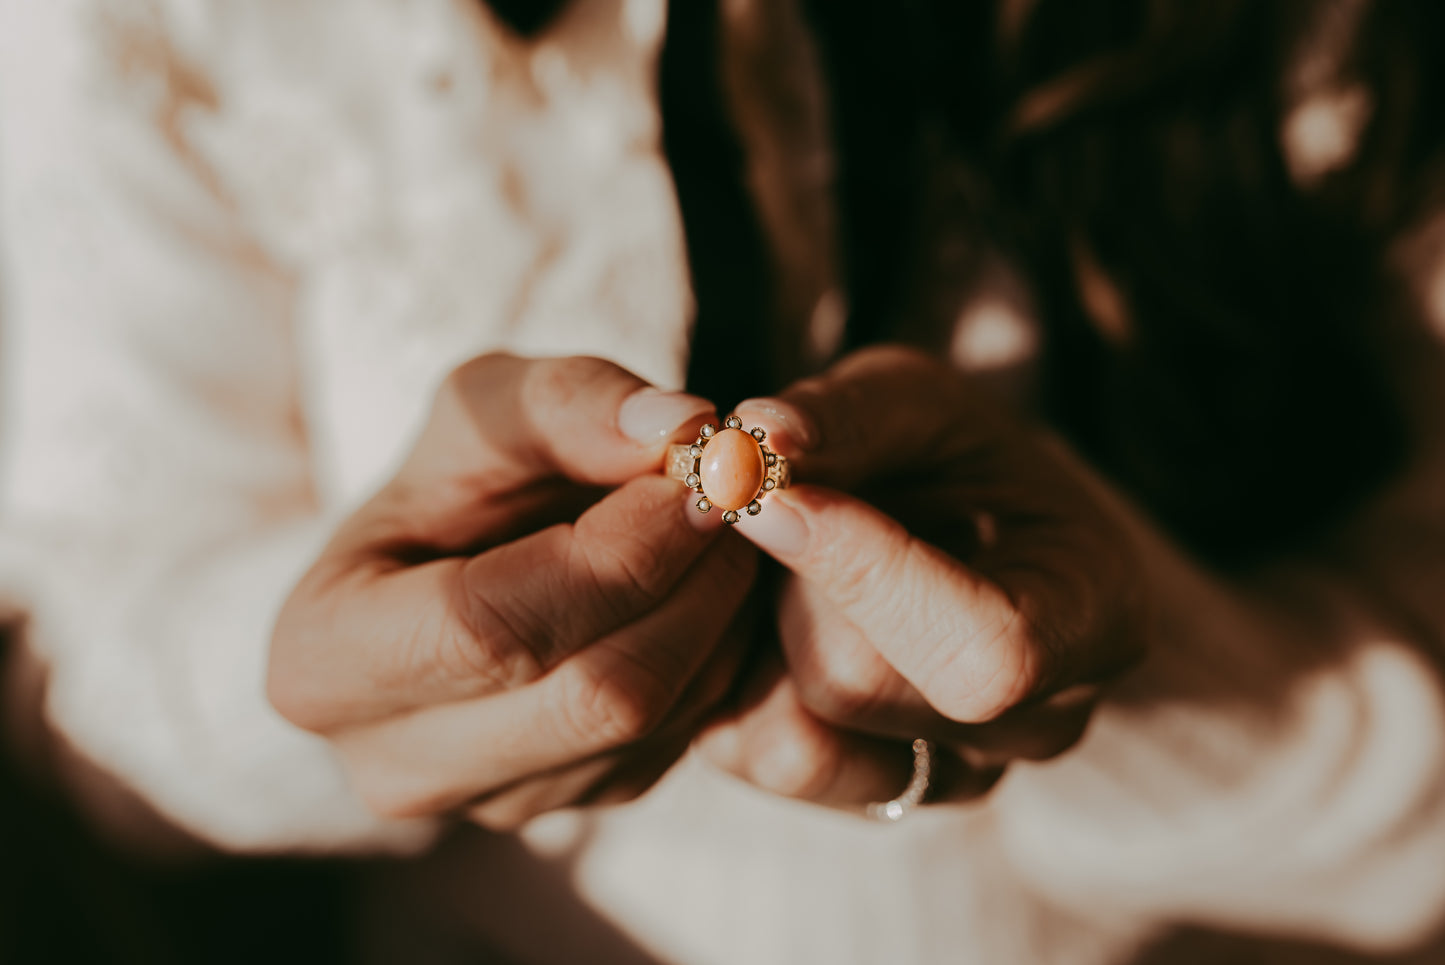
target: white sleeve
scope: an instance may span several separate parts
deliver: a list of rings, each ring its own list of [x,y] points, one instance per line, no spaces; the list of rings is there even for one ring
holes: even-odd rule
[[[48,722],[72,750],[121,781],[182,829],[225,848],[259,850],[416,846],[430,830],[425,824],[378,821],[354,797],[327,743],[284,722],[267,704],[262,683],[271,623],[288,589],[318,551],[332,524],[314,498],[290,321],[292,284],[241,229],[222,187],[186,148],[175,122],[180,110],[213,108],[204,78],[175,60],[159,71],[140,66],[166,56],[155,38],[110,20],[127,5],[71,0],[0,0],[0,293],[2,301],[0,580],[26,615],[26,642],[49,670],[44,706]]]
[[[1402,949],[1429,937],[1445,918],[1445,701],[1439,657],[1445,654],[1445,466],[1444,462],[1417,472],[1380,500],[1348,538],[1314,560],[1255,575],[1245,587],[1215,580],[1154,539],[1150,570],[1196,605],[1161,613],[1149,659],[1104,706],[1081,746],[1053,762],[1018,767],[1002,783],[994,803],[1008,851],[1036,889],[1081,914],[1146,926],[1172,924],[1304,934],[1370,950]]]

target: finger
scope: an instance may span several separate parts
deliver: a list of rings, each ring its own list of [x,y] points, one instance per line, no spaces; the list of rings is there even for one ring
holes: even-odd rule
[[[364,537],[455,548],[468,546],[483,537],[498,517],[487,505],[497,496],[558,478],[586,486],[612,487],[638,475],[660,469],[668,440],[690,438],[713,411],[712,404],[695,396],[657,391],[637,376],[606,360],[580,357],[536,359],[494,354],[477,358],[456,369],[437,392],[427,424],[399,473],[365,509],[357,526],[345,533],[360,542]]]
[[[735,528],[801,578],[809,582],[874,645],[878,653],[944,715],[969,724],[990,720],[1042,690],[1069,668],[1064,645],[1040,638],[1032,610],[1033,596],[1021,600],[1020,607],[1001,588],[934,547],[910,535],[900,524],[863,502],[822,487],[802,486],[775,493],[764,513],[746,519]],[[1033,577],[1023,576],[1019,581],[1033,593]]]
[[[722,641],[688,687],[668,721],[658,729],[658,733],[642,742],[540,775],[528,777],[482,796],[466,808],[469,820],[496,831],[512,831],[535,816],[564,807],[620,803],[632,799],[650,788],[683,753],[700,725],[730,689],[749,642],[745,628],[736,618]]]
[[[602,781],[617,765],[617,755],[607,755],[520,780],[484,795],[463,808],[466,819],[482,827],[499,832],[513,832],[535,817],[576,804],[594,786]]]
[[[501,693],[417,710],[393,719],[338,732],[334,739],[348,760],[358,790],[377,812],[390,816],[413,816],[447,811],[506,784],[645,739],[665,720],[710,653],[719,643],[730,618],[749,590],[756,565],[756,555],[743,541],[722,538],[687,571],[676,592],[642,618],[577,653],[531,684]]]
[[[703,757],[719,768],[773,794],[841,807],[890,798],[907,784],[912,768],[912,754],[906,744],[847,732],[811,716],[799,701],[794,683],[779,663],[761,669],[746,700],[736,711],[715,721],[694,744]]]
[[[465,506],[459,501],[452,506],[449,516],[429,518],[418,512],[417,502],[424,494],[411,491],[397,498],[392,488],[382,491],[342,525],[317,564],[338,572],[365,570],[394,569],[450,557],[471,556],[561,523],[571,523],[608,494],[609,489],[579,485],[563,478],[545,478],[504,492],[484,493],[477,489]],[[433,487],[437,502],[427,503],[434,510],[446,500],[447,484]]]
[[[488,794],[465,807],[467,820],[494,831],[514,831],[535,817],[564,808],[623,803],[641,795],[660,779],[684,753],[690,743],[692,732],[678,729],[668,733],[664,739],[649,739],[644,745],[600,756],[538,776],[529,777]]]
[[[513,687],[539,676],[583,646],[639,618],[665,601],[703,551],[722,533],[720,524],[695,512],[674,481],[650,475],[628,483],[567,527],[558,527],[472,558],[463,568],[464,618],[471,648],[468,663],[476,675],[496,676],[495,687]],[[732,539],[724,559],[739,553]]]
[[[515,831],[534,818],[547,813],[569,807],[590,807],[624,803],[640,796],[657,783],[685,752],[692,738],[692,733],[671,734],[666,742],[649,742],[646,749],[606,755],[547,775],[526,779],[488,795],[465,809],[467,819],[490,830],[502,832]]]
[[[795,577],[786,579],[778,595],[777,614],[778,636],[799,700],[811,714],[830,724],[863,732],[903,739],[922,737],[937,739],[942,728],[967,726],[939,715],[907,680],[884,659],[870,641],[848,620],[839,614],[831,600],[812,583]]]
[[[719,524],[695,513],[680,495],[680,485],[659,475],[638,478],[609,494],[571,524],[558,525],[467,559],[449,558],[414,566],[348,569],[335,564],[314,569],[278,619],[269,674],[269,694],[274,705],[294,723],[320,732],[425,705],[481,696],[535,679],[571,652],[627,624],[660,603],[720,530]]]
[[[792,679],[777,669],[755,681],[750,700],[709,727],[694,744],[701,756],[719,768],[769,792],[814,803],[857,811],[865,805],[891,800],[908,786],[915,762],[910,740],[879,739],[831,726],[810,715],[797,699]],[[927,802],[964,801],[988,792],[1003,772],[997,767],[975,770],[944,747],[933,750]]]
[[[1078,685],[1044,700],[1021,706],[986,724],[965,724],[939,714],[876,650],[857,628],[838,614],[829,601],[808,582],[794,579],[787,582],[779,601],[779,633],[800,702],[811,714],[838,727],[905,741],[921,737],[956,749],[970,765],[981,770],[1001,766],[1014,759],[1045,760],[1065,751],[1080,739],[1101,693],[1098,685]]]
[[[941,362],[913,350],[886,345],[855,353],[820,375],[796,383],[775,397],[743,401],[735,409],[747,424],[765,428],[771,448],[790,458],[795,478],[848,489],[869,478],[941,465],[985,442],[996,430],[999,416],[981,402],[960,375]]]
[[[1073,747],[1083,738],[1100,698],[1101,687],[1091,684],[1081,684],[1067,689],[1034,704],[1018,708],[987,724],[971,725],[970,730],[940,739],[975,769],[1000,768],[1015,760],[1043,761],[1058,756]]]

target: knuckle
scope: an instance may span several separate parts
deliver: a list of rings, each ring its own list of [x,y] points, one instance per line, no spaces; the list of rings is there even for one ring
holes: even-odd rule
[[[313,733],[324,733],[332,723],[331,717],[322,701],[318,700],[309,685],[298,682],[296,674],[278,669],[274,660],[268,670],[266,682],[266,696],[271,706],[281,717],[294,726]]]
[[[598,383],[622,373],[621,369],[614,364],[599,358],[582,356],[539,359],[530,365],[524,377],[521,389],[525,412],[542,415],[567,410],[589,396]]]
[[[751,780],[760,788],[785,797],[806,800],[822,797],[835,782],[842,764],[840,747],[823,728],[811,726],[792,726],[778,729],[759,753],[751,769]]]
[[[306,662],[301,653],[307,633],[299,624],[294,612],[294,604],[289,601],[283,608],[273,632],[266,670],[265,693],[270,706],[291,724],[314,733],[323,733],[335,724],[332,707],[314,676],[305,670]]]
[[[863,718],[878,705],[885,682],[882,660],[861,644],[841,646],[825,646],[813,655],[813,673],[799,675],[800,697],[804,706],[826,720],[842,723]]]
[[[464,411],[469,408],[468,401],[478,386],[494,381],[505,367],[518,361],[515,357],[504,353],[490,353],[469,359],[454,368],[444,377],[436,392],[433,402],[433,413],[446,409],[456,409]]]
[[[421,665],[418,677],[435,679],[437,687],[447,687],[469,696],[480,696],[512,689],[536,678],[542,671],[542,660],[532,643],[500,608],[484,600],[479,599],[472,602],[471,628],[444,631],[439,643],[431,640],[429,631],[425,640],[413,645],[412,649],[424,655],[414,661]]]
[[[671,706],[672,694],[661,673],[645,661],[617,651],[620,658],[603,672],[588,668],[580,668],[564,675],[565,685],[561,689],[561,712],[571,732],[585,744],[603,747],[614,747],[632,743],[649,735],[661,724]]]
[[[468,681],[474,686],[468,692],[483,694],[506,688],[523,676],[521,672],[511,670],[504,661],[497,659],[497,653],[517,649],[509,645],[517,636],[508,626],[506,618],[488,601],[479,597],[469,600],[468,631],[447,633],[437,648],[434,673],[443,679]],[[429,662],[422,652],[430,649],[415,641],[407,648],[415,654],[412,662],[418,664]]]
[[[455,367],[447,374],[438,387],[436,394],[438,402],[457,399],[463,395],[468,385],[472,383],[485,365],[484,359],[472,359]]]
[[[887,527],[865,539],[845,531],[821,550],[826,556],[826,571],[832,597],[846,610],[863,604],[878,597],[880,589],[906,585],[892,579],[907,558],[909,537],[901,527]]]
[[[371,787],[363,783],[357,783],[357,792],[365,806],[375,815],[386,820],[404,820],[428,817],[439,813],[442,809],[434,806],[423,797],[402,795],[390,792],[386,789]]]
[[[460,629],[447,635],[443,647],[448,669],[462,673],[478,681],[484,690],[506,689],[536,677],[543,669],[546,659],[541,642],[545,637],[539,628],[549,626],[546,618],[529,608],[524,596],[479,576],[474,562],[462,568],[458,591],[463,615]]]
[[[674,561],[644,540],[631,535],[610,539],[589,539],[583,523],[579,522],[579,538],[572,543],[582,569],[589,574],[593,587],[604,601],[615,601],[620,615],[656,606],[664,599],[677,575]]]
[[[925,694],[933,705],[947,716],[964,723],[982,723],[995,720],[1033,694],[1041,683],[1041,658],[1032,635],[1022,626],[1023,616],[1015,613],[998,627],[978,635],[958,648],[928,682]]]
[[[482,363],[477,359],[472,359],[451,370],[444,378],[437,388],[432,401],[433,412],[457,405],[465,398],[468,386],[474,382]]]
[[[533,808],[521,805],[504,796],[495,800],[490,800],[474,806],[468,810],[467,817],[473,823],[487,830],[502,833],[509,833],[517,831],[539,812]]]
[[[294,674],[280,666],[274,656],[268,668],[266,683],[266,696],[271,707],[286,721],[304,730],[318,733],[324,730],[327,722],[308,687],[297,683]]]
[[[287,651],[278,634],[273,640],[268,661],[265,685],[266,697],[272,708],[290,723],[307,730],[313,730],[314,716],[313,702],[309,689],[300,683],[286,656]]]
[[[414,774],[387,764],[357,749],[349,749],[345,743],[338,743],[351,786],[364,805],[375,814],[383,819],[402,820],[432,816],[443,812],[456,803],[442,789]]]
[[[479,378],[490,376],[499,365],[517,361],[516,357],[504,352],[492,352],[472,357],[456,366],[448,373],[443,382],[444,387],[453,389],[462,388],[473,383]]]
[[[1040,682],[1038,651],[1029,640],[1005,635],[993,640],[977,677],[975,697],[980,713],[992,719],[1020,704],[1036,690]]]

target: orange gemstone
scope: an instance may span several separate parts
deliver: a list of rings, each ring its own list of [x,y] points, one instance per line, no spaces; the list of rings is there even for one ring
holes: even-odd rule
[[[764,458],[758,442],[749,434],[739,429],[730,428],[721,430],[708,442],[701,458],[700,472],[702,488],[713,504],[725,510],[742,510],[757,496],[765,476]]]

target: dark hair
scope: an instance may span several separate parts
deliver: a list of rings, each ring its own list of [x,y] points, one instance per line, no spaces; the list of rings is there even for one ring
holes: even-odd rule
[[[952,323],[970,266],[958,247],[1002,251],[1027,277],[1046,335],[1042,385],[1046,414],[1086,455],[1196,551],[1222,564],[1243,564],[1324,532],[1388,478],[1408,453],[1410,441],[1386,349],[1405,304],[1383,261],[1388,245],[1436,206],[1445,124],[1445,5],[1429,0],[1014,0],[802,0],[823,58],[838,160],[838,196],[851,345],[892,338],[935,339]],[[766,268],[743,184],[743,161],[716,90],[717,9],[706,0],[673,0],[661,65],[664,138],[686,224],[698,312],[690,386],[719,399],[770,389],[763,362],[709,369],[718,338],[736,339],[736,326],[767,314]],[[1279,139],[1311,48],[1333,49],[1309,82],[1358,90],[1369,113],[1349,158],[1306,184],[1291,173]],[[517,30],[536,30],[562,0],[487,0]]]
[[[1047,336],[1044,383],[1048,415],[1080,448],[1195,550],[1223,564],[1242,564],[1322,532],[1389,476],[1409,449],[1401,407],[1384,357],[1385,247],[1432,205],[1445,121],[1445,7],[1426,0],[1368,4],[1288,0],[1042,0],[1003,3],[906,0],[888,28],[855,9],[818,0],[811,7],[834,85],[855,342],[887,337],[908,310],[911,265],[929,262],[940,208],[953,209],[983,243],[1005,249],[1030,278]],[[1323,80],[1356,87],[1373,107],[1351,158],[1305,187],[1291,174],[1279,141],[1300,59],[1331,17],[1340,51]],[[941,180],[927,172],[942,165],[957,173]]]

